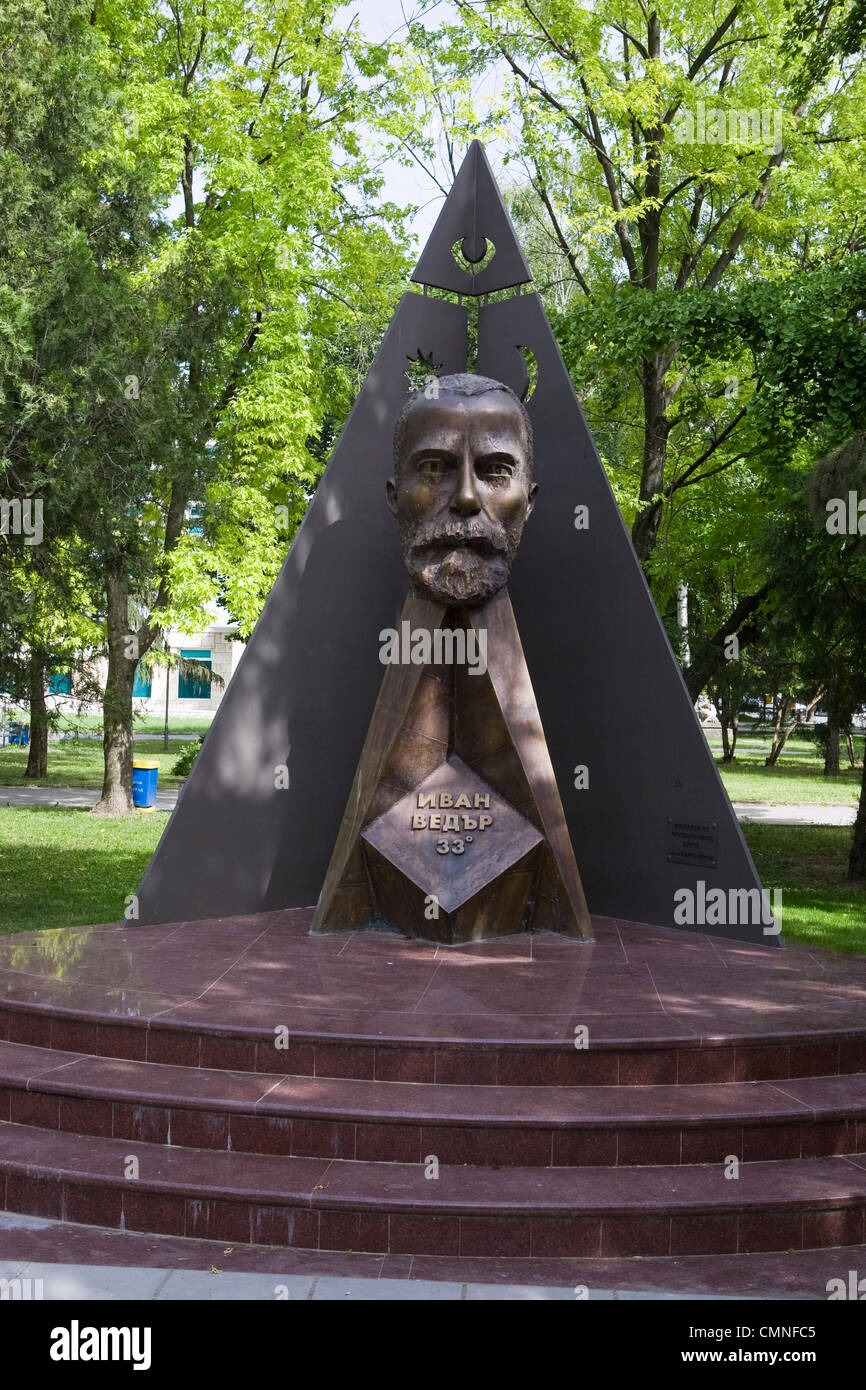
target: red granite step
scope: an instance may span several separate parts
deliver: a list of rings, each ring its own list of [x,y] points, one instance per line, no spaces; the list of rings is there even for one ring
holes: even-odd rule
[[[309,1248],[424,1254],[590,1256],[682,1254],[818,1248],[862,1242],[866,1204],[866,1155],[742,1164],[738,1179],[726,1179],[722,1165],[635,1168],[505,1169],[441,1166],[436,1180],[425,1177],[425,1164],[370,1163],[179,1149],[106,1138],[53,1133],[0,1122],[0,1166],[6,1210],[125,1229]]]
[[[443,1162],[529,1166],[612,1165],[722,1162],[730,1153],[747,1160],[820,1156],[866,1150],[866,1074],[769,1082],[640,1087],[476,1087],[262,1075],[93,1057],[0,1042],[0,1119],[59,1130],[232,1151],[415,1162],[432,1152]]]
[[[135,928],[68,928],[58,960],[55,934],[35,932],[0,939],[0,1038],[66,1050],[162,1063],[284,1074],[455,1085],[666,1085],[792,1078],[866,1071],[866,958],[796,947],[780,950],[640,924],[595,918],[595,946],[533,933],[448,951],[378,932],[310,936],[311,908],[246,917]]]
[[[526,936],[447,952],[375,934],[311,938],[306,911],[136,930],[69,929],[59,961],[54,934],[29,933],[0,944],[0,1150],[0,1206],[84,1226],[316,1250],[438,1257],[530,1259],[702,1256],[857,1246],[863,1240],[866,1192],[866,960],[795,948],[770,952],[704,936],[599,920],[595,947]],[[724,1162],[739,1157],[738,1177]]]
[[[697,1297],[778,1300],[826,1300],[834,1280],[849,1284],[851,1271],[866,1271],[866,1245],[809,1250],[711,1255],[605,1258],[422,1256],[335,1251],[312,1251],[166,1235],[82,1225],[61,1221],[24,1219],[0,1213],[0,1249],[6,1261],[100,1265],[210,1271],[216,1284],[226,1272],[293,1276],[444,1281],[461,1284],[506,1284],[557,1287],[574,1299],[576,1285],[597,1292],[601,1290],[631,1291],[658,1298],[690,1299]]]
[[[772,1016],[746,1031],[740,1018],[729,1030],[714,1026],[701,1035],[662,1014],[653,1018],[615,1015],[593,1019],[587,1048],[575,1048],[573,1034],[540,1018],[459,1018],[459,1029],[451,1017],[392,1015],[374,1010],[339,1013],[244,1003],[232,1007],[219,1001],[231,1022],[202,1021],[198,1001],[168,1016],[118,1018],[115,1014],[68,1010],[57,982],[36,981],[30,991],[17,980],[15,990],[34,995],[36,1001],[0,1000],[0,1040],[92,1055],[178,1065],[274,1074],[461,1085],[536,1086],[633,1086],[769,1080],[866,1072],[866,1025],[844,1027],[811,1015],[774,1025]],[[243,1014],[254,1014],[258,1023],[244,1023]],[[54,993],[60,995],[60,1005],[47,1002]]]

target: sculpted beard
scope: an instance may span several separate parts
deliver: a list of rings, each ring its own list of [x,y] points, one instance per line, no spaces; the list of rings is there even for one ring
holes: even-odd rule
[[[439,602],[459,603],[483,601],[505,585],[522,531],[522,520],[509,527],[474,518],[461,521],[452,519],[423,523],[401,523],[401,540],[407,567],[414,584]]]

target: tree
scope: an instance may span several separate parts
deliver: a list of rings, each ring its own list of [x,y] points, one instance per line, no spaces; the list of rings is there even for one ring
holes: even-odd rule
[[[81,567],[74,543],[56,540],[0,559],[0,686],[18,703],[29,706],[30,737],[25,778],[42,779],[48,771],[48,732],[53,720],[45,698],[52,673],[69,676],[73,689],[91,696],[99,694],[89,664],[103,633],[97,615],[89,612],[90,594],[87,571]]]
[[[816,533],[810,550],[815,559],[809,593],[813,612],[825,629],[825,641],[842,656],[840,664],[846,675],[847,699],[861,706],[866,700],[866,523],[861,533],[856,512],[844,533],[838,534],[829,523],[841,500],[850,505],[849,493],[866,498],[866,432],[860,431],[822,459],[811,473],[807,495],[810,517]],[[866,755],[849,859],[848,876],[854,880],[866,880]]]
[[[118,546],[105,550],[109,635],[109,675],[106,693],[106,776],[101,807],[114,811],[128,806],[131,752],[131,688],[136,663],[168,625],[189,626],[203,617],[208,603],[221,595],[248,631],[321,469],[309,447],[327,415],[344,413],[346,374],[326,372],[327,347],[345,323],[380,312],[382,289],[400,265],[402,248],[393,207],[371,212],[369,203],[378,186],[357,138],[357,125],[374,97],[362,90],[358,71],[373,83],[379,60],[352,31],[334,25],[335,5],[299,0],[224,0],[220,5],[184,0],[156,10],[120,0],[100,7],[98,17],[121,60],[134,156],[151,159],[165,200],[176,194],[181,210],[167,225],[163,252],[142,266],[141,291],[159,330],[142,350],[141,389],[132,436],[147,439],[148,474],[126,506],[133,525],[122,525]],[[146,515],[147,564],[134,563],[144,543],[134,524]],[[205,507],[202,528],[186,524],[192,502]],[[129,602],[135,595],[141,618],[130,631]]]
[[[866,434],[860,430],[806,473],[791,477],[790,507],[785,517],[777,518],[766,533],[766,553],[771,585],[776,599],[768,629],[767,665],[772,672],[774,690],[782,690],[783,698],[777,710],[773,752],[781,751],[788,734],[803,719],[794,710],[795,699],[808,699],[811,706],[826,697],[828,704],[827,740],[835,739],[837,758],[839,731],[852,712],[866,702],[866,525],[860,533],[856,509],[851,512],[851,496],[866,492]],[[864,758],[864,775],[849,864],[851,879],[866,878],[866,762]],[[834,522],[844,502],[846,528],[841,532]]]
[[[866,37],[866,0],[799,0],[793,5],[790,23],[784,46],[786,53],[795,56],[801,73],[801,88],[807,88],[810,84],[825,77],[835,61],[853,56],[862,51]]]
[[[727,362],[719,351],[709,374],[693,358],[692,345],[711,306],[744,284],[778,284],[863,251],[858,188],[862,181],[864,77],[860,53],[843,54],[815,72],[803,65],[791,39],[791,23],[783,0],[761,5],[673,4],[662,11],[636,0],[601,0],[590,8],[576,0],[455,0],[459,22],[428,29],[417,21],[409,31],[421,108],[431,87],[449,80],[468,95],[484,73],[499,89],[472,118],[475,126],[509,142],[506,160],[519,160],[560,251],[562,272],[580,291],[565,312],[595,353],[591,374],[600,413],[616,413],[618,453],[635,475],[632,537],[645,565],[655,553],[664,511],[674,491],[699,487],[754,453],[753,398],[766,387],[741,343]],[[603,338],[620,336],[628,324],[615,392]],[[394,118],[397,141],[410,139],[415,110]],[[466,136],[466,124],[448,129],[452,143]]]
[[[105,774],[100,812],[131,809],[132,691],[136,668],[168,626],[194,627],[218,598],[249,632],[321,471],[328,441],[347,412],[360,363],[382,329],[405,271],[404,238],[397,208],[374,204],[380,185],[357,130],[375,108],[384,55],[335,22],[337,5],[298,0],[181,0],[157,7],[134,0],[5,5],[0,1],[0,52],[4,52],[8,137],[1,151],[12,195],[0,213],[0,346],[5,342],[4,471],[16,496],[43,498],[53,538],[76,538],[92,596],[87,607],[104,621],[108,671],[103,701]],[[39,87],[39,101],[15,105],[23,86]],[[33,261],[36,246],[45,247],[45,266]]]
[[[3,682],[30,706],[31,737],[27,776],[41,777],[46,771],[48,716],[44,694],[51,669],[76,665],[80,648],[95,640],[97,612],[89,582],[90,561],[69,503],[75,489],[77,452],[70,424],[79,408],[88,352],[92,350],[89,273],[108,213],[107,162],[100,152],[110,128],[111,85],[99,40],[92,24],[92,6],[76,0],[59,0],[49,7],[36,0],[0,0],[0,172],[5,190],[0,215],[0,487],[5,503],[31,515],[31,535],[15,537],[8,525],[0,539],[0,630],[4,635]],[[72,349],[84,342],[75,365]]]
[[[691,486],[690,465],[676,468],[667,486],[659,542],[648,565],[662,615],[669,611],[674,587],[681,581],[688,583],[692,660],[684,676],[694,699],[710,681],[727,680],[723,674],[734,650],[737,658],[751,645],[767,640],[775,599],[766,575],[766,530],[802,512],[802,486],[818,451],[858,426],[866,414],[862,385],[866,372],[866,339],[863,312],[866,302],[866,256],[858,254],[838,265],[815,266],[809,274],[774,283],[747,284],[733,294],[706,297],[700,321],[687,330],[674,328],[682,342],[687,338],[694,379],[705,384],[707,399],[695,404],[695,423],[723,397],[726,365],[739,360],[761,385],[750,394],[740,429],[747,457],[721,467],[697,489]],[[610,380],[628,348],[631,325],[627,313],[621,323],[593,333],[591,308],[561,332],[565,354],[575,373],[589,371],[590,353],[610,364]],[[603,455],[616,480],[617,423],[598,430]],[[590,398],[604,423],[616,409],[595,391]],[[672,326],[659,297],[655,298],[664,336]],[[721,465],[728,463],[724,441],[716,453]],[[627,496],[620,503],[627,510],[632,499]]]

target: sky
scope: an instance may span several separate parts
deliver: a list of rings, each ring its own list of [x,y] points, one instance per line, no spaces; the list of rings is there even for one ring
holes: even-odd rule
[[[418,255],[426,242],[444,201],[444,196],[434,181],[416,164],[406,164],[394,159],[383,161],[380,167],[385,179],[381,198],[400,207],[411,205],[418,209],[409,225],[416,239]],[[418,8],[418,0],[353,0],[336,11],[335,24],[347,24],[357,14],[361,31],[373,41],[400,37],[406,26],[406,16],[411,17]],[[454,6],[447,0],[439,0],[424,19],[430,25],[443,22],[455,16]],[[171,218],[178,216],[184,206],[179,192],[168,206],[167,215]],[[488,146],[487,153],[496,172],[496,149]],[[488,84],[492,91],[496,80],[495,75],[478,89],[482,95]],[[202,196],[200,171],[197,171],[196,196]],[[457,150],[457,166],[464,152]],[[371,149],[376,149],[376,142],[371,135]]]
[[[410,225],[417,240],[418,253],[423,248],[441,209],[444,196],[433,180],[416,165],[407,166],[396,160],[387,160],[381,166],[385,179],[382,196],[399,206],[414,205],[418,210]],[[405,29],[405,19],[414,15],[418,8],[417,0],[354,0],[336,13],[337,24],[343,17],[347,24],[351,16],[357,14],[362,32],[371,40],[378,41],[392,37],[398,40]],[[428,27],[454,18],[456,12],[449,0],[440,0],[424,17]],[[482,97],[488,84],[492,90],[496,80],[495,75],[478,89]],[[496,172],[496,150],[487,146],[487,151]],[[458,166],[464,152],[458,150],[455,155]]]
[[[420,251],[431,231],[443,202],[442,194],[433,181],[416,165],[406,166],[395,160],[388,160],[381,166],[385,177],[383,193],[387,199],[400,206],[411,204],[419,209],[411,224]],[[356,0],[344,6],[342,12],[347,22],[352,15],[357,14],[362,32],[371,40],[378,41],[392,37],[399,40],[405,29],[405,16],[411,16],[418,9],[415,0]],[[435,9],[450,18],[453,14],[453,7],[443,0]],[[341,12],[337,12],[336,21],[340,22]]]

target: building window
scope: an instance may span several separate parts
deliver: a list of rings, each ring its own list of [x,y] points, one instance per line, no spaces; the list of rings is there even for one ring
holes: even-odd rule
[[[48,686],[48,693],[52,695],[67,695],[71,694],[72,686],[72,675],[71,671],[61,672],[57,671],[50,674]]]
[[[133,697],[150,698],[152,689],[152,675],[149,668],[143,667],[140,661],[136,668],[134,683],[132,693]]]
[[[208,669],[208,675],[185,675],[182,670],[179,674],[178,683],[178,699],[209,699],[211,695],[211,686],[210,671],[212,660],[212,654],[210,650],[186,649],[180,651],[181,659],[194,660],[206,665]]]

